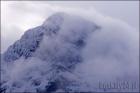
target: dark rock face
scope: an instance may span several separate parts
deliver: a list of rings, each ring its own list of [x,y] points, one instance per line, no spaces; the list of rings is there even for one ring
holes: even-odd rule
[[[59,14],[55,14],[48,18],[43,24],[43,25],[27,30],[21,38],[21,39],[17,41],[7,49],[7,50],[4,54],[4,60],[8,62],[10,62],[18,59],[22,56],[26,58],[31,57],[32,55],[36,50],[39,46],[39,45],[43,38],[43,35],[46,34],[49,36],[53,35],[51,34],[56,34],[57,32],[60,28],[60,22],[61,24],[63,20],[62,15],[61,13],[57,13]]]
[[[50,17],[40,26],[27,30],[21,38],[22,39],[18,40],[12,45],[8,48],[6,52],[5,52],[3,57],[5,61],[9,62],[14,61],[18,59],[22,56],[26,58],[31,57],[36,50],[39,46],[41,41],[42,41],[44,34],[50,37],[51,36],[54,34],[57,34],[61,28],[61,26],[63,23],[65,19],[72,20],[75,22],[75,25],[72,25],[72,23],[72,22],[67,25],[71,25],[73,26],[72,30],[74,31],[76,30],[80,32],[80,31],[85,30],[85,31],[92,27],[93,30],[97,29],[95,24],[92,23],[84,20],[80,18],[72,18],[72,16],[70,16],[64,13],[56,13]],[[86,44],[85,42],[85,38],[87,33],[78,33],[80,34],[78,38],[74,40],[70,41],[69,40],[70,39],[74,37],[68,37],[64,38],[67,40],[68,39],[67,43],[68,42],[73,43],[77,48],[81,48],[82,47]],[[80,23],[81,25],[81,26],[79,25]],[[76,25],[76,29],[75,27]]]
[[[22,56],[26,58],[30,57],[31,55],[32,57],[32,53],[36,51],[35,50],[39,47],[39,45],[42,39],[44,34],[43,35],[43,31],[45,31],[45,29],[41,26],[34,28],[29,30],[26,32],[25,33],[21,38],[21,39],[17,41],[12,45],[8,48],[8,49],[4,54],[4,60],[8,62],[13,61],[18,59]]]

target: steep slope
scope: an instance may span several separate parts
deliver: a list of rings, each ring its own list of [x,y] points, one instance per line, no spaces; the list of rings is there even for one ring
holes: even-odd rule
[[[139,92],[139,51],[139,34],[134,29],[122,22],[108,18],[102,17],[102,16],[93,18],[93,20],[91,16],[90,21],[84,17],[74,15],[65,13],[56,13],[45,20],[42,25],[28,30],[21,38],[8,48],[8,50],[2,56],[1,80],[0,85],[1,85],[0,92],[41,92],[45,93],[62,92]],[[113,86],[111,86],[116,84],[117,88]],[[129,87],[126,85],[130,85]]]
[[[11,82],[10,86],[8,85],[8,80],[3,86],[4,90],[9,92],[24,91],[46,92],[59,91],[59,90],[64,91],[74,91],[74,84],[79,85],[81,81],[78,78],[73,72],[77,64],[82,62],[82,58],[81,54],[82,50],[86,45],[86,40],[90,34],[91,33],[98,29],[99,27],[92,22],[86,20],[78,16],[70,15],[63,13],[56,13],[48,18],[42,25],[29,30],[25,32],[25,33],[21,38],[8,48],[8,49],[4,54],[4,61],[9,62],[15,64],[12,68],[13,68],[14,73],[16,72],[16,76],[19,72],[23,74],[19,77],[16,77],[16,80],[12,81]],[[14,71],[16,67],[15,68],[16,64],[22,65],[20,64],[22,64],[26,67],[18,67],[21,69],[18,73],[18,71]],[[28,82],[26,81],[32,82],[31,85],[34,86],[29,88],[30,84],[22,85],[24,86],[20,85],[24,82]],[[31,68],[30,66],[31,62],[34,62],[34,64],[38,64],[37,66],[31,65]],[[42,78],[45,78],[45,82],[41,83],[44,79]],[[12,77],[8,79],[13,80]],[[10,88],[6,87],[6,89],[5,86],[7,86],[11,87]],[[37,73],[37,77],[35,74],[33,73]],[[24,60],[21,61],[22,57]],[[23,87],[28,87],[24,89]],[[20,60],[21,62],[19,63]]]
[[[53,15],[44,22],[43,25],[30,29],[24,33],[24,34],[21,38],[21,39],[17,41],[7,49],[7,50],[4,54],[4,60],[8,62],[13,61],[18,59],[22,56],[26,58],[31,57],[33,52],[35,52],[35,51],[38,47],[43,37],[44,33],[45,33],[50,36],[51,34],[55,34],[59,29],[61,22],[62,24],[63,19],[63,15],[60,13],[55,14]]]

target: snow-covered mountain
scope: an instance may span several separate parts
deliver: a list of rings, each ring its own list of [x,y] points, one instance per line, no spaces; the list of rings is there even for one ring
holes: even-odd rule
[[[103,91],[107,91],[103,89],[97,89],[94,84],[97,78],[101,79],[102,76],[106,80],[107,77],[101,75],[102,70],[96,71],[98,62],[103,68],[103,65],[101,62],[105,61],[105,62],[109,61],[115,69],[118,69],[119,65],[118,63],[123,61],[127,62],[133,61],[137,62],[137,52],[134,56],[135,60],[129,54],[138,47],[131,48],[131,43],[129,44],[126,43],[127,38],[132,38],[131,36],[125,37],[120,41],[116,31],[116,37],[108,38],[108,34],[112,34],[112,32],[108,31],[102,34],[100,34],[103,28],[95,23],[79,16],[67,14],[68,13],[62,13],[58,12],[48,18],[47,18],[43,24],[37,27],[30,29],[24,33],[20,40],[17,41],[7,49],[7,50],[2,56],[2,66],[1,71],[2,75],[1,86],[1,91],[4,92],[48,92],[46,93],[53,92],[77,92],[82,91],[86,92]],[[126,68],[124,72],[118,72],[121,70],[116,70],[115,74],[110,73],[114,79],[123,78],[126,74],[132,80],[137,79],[137,74],[133,74],[126,72],[128,69]],[[125,52],[128,52],[128,56],[131,58],[125,58]],[[108,70],[107,62],[103,64],[107,66],[107,71],[111,69],[111,66]],[[114,60],[112,64],[110,60],[110,56]],[[113,44],[111,43],[113,38]],[[133,70],[132,68],[132,72],[137,70]],[[96,79],[90,79],[94,77]],[[126,32],[122,33],[123,35]],[[115,50],[113,49],[115,46]],[[94,61],[91,63],[89,62]],[[124,75],[122,74],[127,73]],[[131,39],[134,40],[136,39]]]
[[[72,43],[80,47],[82,44],[83,42],[84,44],[83,40],[85,36],[86,32],[83,32],[82,31],[82,30],[87,29],[89,29],[92,31],[94,31],[97,27],[94,23],[88,22],[87,22],[81,18],[73,18],[70,16],[63,13],[57,13],[55,14],[50,17],[40,26],[30,29],[24,33],[24,34],[21,38],[21,39],[17,41],[12,45],[8,48],[8,49],[4,54],[4,60],[8,62],[17,60],[18,59],[23,56],[24,57],[26,58],[31,57],[36,50],[39,46],[41,41],[42,41],[44,34],[48,37],[51,37],[52,35],[57,36],[57,35],[59,32],[59,30],[64,30],[60,28],[62,24],[63,25],[64,25],[63,22],[64,22],[64,18],[67,18],[70,23],[66,22],[65,21],[65,25],[75,26],[73,24],[73,23],[78,24],[78,25],[74,27],[76,28],[72,27],[71,27],[73,30],[73,34],[74,32],[75,34],[74,30],[79,30],[79,31],[83,33],[80,34],[82,35],[78,34],[80,35],[76,38],[78,40],[71,41],[71,43],[74,42]],[[73,37],[68,37],[65,39],[69,39]],[[87,27],[90,26],[92,26],[89,28]],[[74,23],[76,22],[78,22],[79,23]],[[91,28],[93,28],[93,30],[92,29],[90,29]],[[86,27],[81,27],[84,26]],[[65,29],[67,30],[69,29]],[[68,30],[71,30],[72,31],[71,29]],[[71,21],[73,22],[70,22]]]
[[[13,63],[21,58],[25,59],[26,60],[34,58],[32,57],[36,57],[38,58],[46,64],[50,64],[51,72],[50,70],[51,75],[49,76],[45,75],[44,78],[46,78],[51,77],[52,81],[51,79],[46,85],[44,90],[39,90],[41,89],[36,88],[36,91],[55,91],[62,88],[63,91],[67,89],[64,87],[68,87],[64,84],[71,84],[67,82],[73,81],[67,79],[63,75],[59,75],[59,74],[66,73],[72,74],[72,72],[71,72],[78,63],[82,62],[81,52],[82,48],[86,45],[86,39],[89,34],[95,31],[99,27],[92,22],[91,22],[77,16],[73,16],[63,13],[56,13],[50,17],[40,26],[30,29],[24,33],[20,40],[16,41],[13,45],[11,45],[3,55],[3,60],[6,62],[13,62]],[[16,84],[15,86],[11,86],[12,88],[14,87],[18,87]],[[48,87],[47,84],[52,84]],[[37,87],[38,84],[33,85]],[[8,90],[11,91],[16,91],[14,90]],[[48,67],[47,65],[46,68]],[[36,83],[38,82],[33,82]]]
[[[49,36],[52,34],[50,33],[55,34],[59,29],[59,27],[62,20],[62,18],[61,14],[55,14],[57,15],[53,15],[51,19],[51,16],[48,20],[47,18],[47,22],[44,22],[44,24],[40,26],[30,29],[24,33],[24,34],[21,38],[21,39],[17,41],[12,45],[8,48],[8,49],[4,54],[4,60],[8,62],[13,61],[18,59],[22,56],[24,56],[26,58],[31,57],[33,53],[37,49],[39,45],[42,40],[44,33],[47,33],[48,37]],[[59,24],[57,23],[58,21],[59,23]]]

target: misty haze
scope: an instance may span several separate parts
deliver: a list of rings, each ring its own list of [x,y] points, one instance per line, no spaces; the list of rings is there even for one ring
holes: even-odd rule
[[[114,2],[110,1],[107,2],[103,1],[80,1],[82,2],[74,1],[52,1],[44,1],[40,2],[26,1],[21,2],[19,1],[2,1],[1,4],[1,22],[1,46],[1,66],[0,70],[1,74],[0,86],[0,92],[5,93],[25,92],[42,93],[69,92],[139,92],[139,21],[139,6],[138,1],[128,2],[130,1],[118,1]]]

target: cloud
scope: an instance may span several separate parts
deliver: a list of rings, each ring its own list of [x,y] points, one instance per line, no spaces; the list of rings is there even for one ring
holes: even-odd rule
[[[102,27],[101,30],[97,31],[91,35],[87,42],[88,42],[86,47],[84,48],[83,53],[84,62],[78,66],[77,65],[77,69],[76,73],[78,74],[79,72],[80,77],[82,77],[85,82],[87,82],[92,85],[91,90],[94,86],[95,89],[100,87],[98,86],[99,82],[106,82],[123,81],[125,80],[130,82],[135,81],[139,81],[138,77],[139,77],[139,33],[133,29],[123,24],[119,21],[114,21],[112,22],[108,20],[105,25],[107,26]],[[130,90],[125,90],[128,91]]]
[[[106,15],[107,15],[118,18],[122,20],[124,19],[124,20],[130,24],[135,27],[137,27],[136,29],[138,30],[138,25],[139,27],[138,20],[139,20],[138,13],[138,2],[118,2],[120,1],[116,2],[103,2],[105,1],[99,2],[95,1],[87,2],[79,2],[75,1],[75,3],[71,2],[72,1],[60,2],[61,1],[57,2],[58,1],[52,2],[46,1],[38,2],[24,1],[20,2],[16,1],[4,2],[2,0],[1,5],[2,5],[1,10],[2,31],[1,36],[2,41],[7,42],[8,43],[4,43],[2,42],[2,47],[1,52],[3,53],[7,48],[10,45],[20,38],[20,37],[27,29],[32,28],[41,24],[42,24],[45,19],[52,14],[57,11],[62,11],[60,10],[67,11],[71,11],[71,7],[74,10],[78,8],[81,9],[87,10],[94,13],[95,9]],[[17,35],[10,35],[10,33],[17,33]],[[97,18],[93,19],[96,20],[96,19]],[[16,29],[16,30],[14,29],[15,27]],[[119,10],[118,8],[119,6]],[[79,14],[79,11],[78,12]],[[7,28],[9,29],[6,29]]]
[[[2,52],[6,51],[7,47],[8,47],[21,37],[21,34],[22,36],[24,32],[30,28],[36,27],[37,26],[41,24],[42,24],[42,22],[46,19],[48,14],[45,13],[50,13],[52,11],[49,7],[49,5],[43,6],[40,8],[35,5],[30,2],[29,3],[29,4],[25,2],[17,2],[11,1],[13,2],[2,2],[1,13],[2,11],[1,17],[2,21],[1,28],[2,26],[1,36],[2,36],[1,40],[2,45],[2,49],[1,53]],[[46,15],[46,18],[43,16]],[[43,11],[40,10],[45,10]]]
[[[86,9],[76,8],[78,9],[72,8],[67,8],[56,6],[45,5],[40,8],[41,7],[36,7],[36,4],[29,4],[29,5],[25,3],[26,8],[16,5],[13,8],[17,9],[15,12],[20,11],[22,13],[19,16],[24,14],[23,10],[26,10],[27,12],[28,17],[23,17],[23,19],[18,19],[17,17],[15,25],[19,22],[18,26],[16,27],[20,26],[20,29],[24,29],[32,26],[36,26],[38,24],[42,24],[41,20],[45,21],[44,20],[44,16],[47,14],[48,16],[56,12],[65,12],[69,14],[71,16],[75,15],[76,19],[79,18],[83,18],[95,24],[100,27],[100,28],[89,35],[86,41],[86,45],[83,50],[80,51],[83,61],[82,63],[76,66],[76,69],[74,69],[74,74],[79,77],[80,77],[80,80],[84,82],[90,86],[84,88],[82,87],[81,86],[79,90],[88,91],[88,90],[95,91],[101,91],[99,90],[98,89],[98,81],[102,81],[100,82],[107,81],[107,82],[114,81],[124,81],[122,80],[134,81],[138,82],[139,70],[139,32],[133,27],[126,23],[121,20],[117,19],[107,16],[103,15],[95,10],[94,8],[88,8],[88,12]],[[34,78],[38,78],[40,79],[39,75],[45,70],[46,71],[44,76],[45,78],[49,76],[50,75],[46,75],[47,71],[50,71],[45,66],[49,67],[45,64],[50,62],[50,60],[45,63],[43,60],[48,57],[52,60],[55,54],[55,57],[63,57],[68,50],[69,48],[74,54],[71,55],[73,56],[77,55],[79,52],[70,44],[69,44],[63,40],[63,36],[70,41],[73,41],[77,39],[81,34],[82,33],[80,27],[85,27],[86,24],[81,26],[81,24],[76,23],[77,20],[73,23],[72,19],[67,19],[65,20],[66,24],[62,25],[60,32],[54,39],[50,38],[44,37],[43,41],[40,46],[40,48],[36,51],[36,55],[38,58],[33,57],[29,59],[25,60],[26,59],[20,59],[16,61],[13,63],[13,67],[10,68],[11,74],[9,74],[12,79],[11,80],[8,84],[11,85],[18,80],[22,80],[27,83],[26,78],[30,78],[29,74],[30,75]],[[26,89],[33,83],[31,82],[30,82],[26,84],[20,84],[23,85],[20,91],[27,91]],[[26,18],[30,19],[23,22],[24,24],[28,23],[28,25],[20,24],[21,20],[28,19]],[[30,15],[38,13],[41,9],[41,15],[39,14],[33,17]],[[35,87],[30,87],[29,91],[34,91]],[[46,81],[40,86],[45,87],[45,83],[49,81]],[[52,52],[52,56],[48,56],[47,52],[48,50],[51,55]],[[42,78],[41,77],[41,82],[42,82],[47,79]],[[13,18],[18,16],[19,15],[13,15]],[[36,19],[39,17],[42,16],[40,20]],[[17,8],[17,7],[20,7],[19,11]],[[37,11],[32,11],[32,9],[36,10]],[[14,20],[16,19],[9,19],[10,22],[10,20]],[[9,25],[13,28],[13,26],[9,24]],[[31,69],[36,69],[37,67],[37,70],[33,70]],[[48,9],[48,10],[43,10],[45,9],[43,8]],[[78,32],[75,31],[76,28]],[[74,32],[69,32],[72,30]],[[50,8],[51,10],[50,12],[49,10]],[[10,31],[9,29],[6,31]],[[16,90],[14,91],[18,91],[20,90]],[[89,33],[88,30],[87,33]],[[22,65],[25,64],[25,66]],[[15,30],[16,31],[19,29]],[[57,49],[57,54],[56,52]],[[24,77],[19,77],[22,76]],[[105,90],[100,90],[103,91]],[[124,90],[127,91],[129,90]]]

